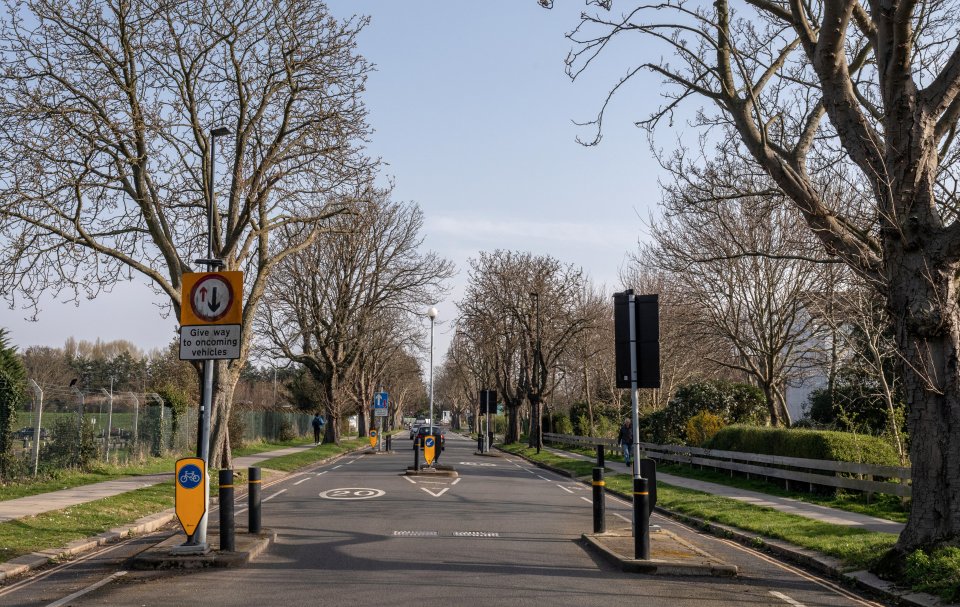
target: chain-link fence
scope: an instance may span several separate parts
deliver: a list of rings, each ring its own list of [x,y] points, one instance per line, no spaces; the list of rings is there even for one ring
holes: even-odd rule
[[[180,417],[155,393],[90,393],[77,390],[49,389],[45,392],[31,382],[32,397],[21,405],[14,427],[11,476],[27,476],[37,473],[51,473],[62,468],[86,467],[96,462],[124,465],[141,462],[152,456],[194,452],[196,447],[198,415],[197,407],[188,408]],[[285,441],[311,434],[312,415],[288,408],[276,409],[240,403],[234,407],[230,428],[233,447],[258,440]]]

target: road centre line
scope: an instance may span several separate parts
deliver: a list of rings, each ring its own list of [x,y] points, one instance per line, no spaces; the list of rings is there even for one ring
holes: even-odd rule
[[[81,590],[62,598],[59,600],[49,604],[45,607],[62,607],[69,604],[75,599],[80,597],[101,587],[126,574],[128,571],[119,571]]]
[[[770,594],[786,602],[794,607],[806,607],[803,604],[782,593],[775,591],[769,591]]]
[[[310,478],[308,477],[293,483],[295,486],[310,480]]]
[[[332,469],[334,470],[343,466],[341,465],[343,464],[335,466]]]
[[[549,479],[545,477],[540,475],[535,475],[539,478],[543,480],[548,482],[552,482],[551,479]]]
[[[401,477],[413,484],[416,484],[416,481],[415,481],[408,476],[403,476]]]
[[[264,502],[268,501],[287,491],[287,489],[283,489],[273,494],[268,497],[262,499],[261,501]]]
[[[460,483],[461,477],[458,477],[458,478],[454,480],[451,484],[452,485],[456,485],[459,481]]]
[[[584,496],[582,496],[579,498],[591,504],[593,503],[591,499]]]
[[[628,518],[627,517],[615,512],[614,511],[613,515],[616,516],[625,521],[631,523],[633,522],[632,519]]]
[[[327,473],[329,471],[324,471],[316,473],[316,476],[319,476]]]
[[[557,484],[558,487],[567,492],[571,494],[575,493],[574,492],[560,484]]]

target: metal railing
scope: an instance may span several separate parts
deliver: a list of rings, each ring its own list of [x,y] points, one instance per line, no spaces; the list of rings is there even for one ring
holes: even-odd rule
[[[694,465],[741,473],[784,480],[790,489],[790,483],[825,486],[865,492],[895,495],[902,497],[911,497],[909,468],[892,466],[757,454],[722,450],[715,450],[686,446],[639,443],[644,456],[656,460]],[[544,441],[588,447],[601,446],[617,450],[619,446],[615,439],[544,433]]]

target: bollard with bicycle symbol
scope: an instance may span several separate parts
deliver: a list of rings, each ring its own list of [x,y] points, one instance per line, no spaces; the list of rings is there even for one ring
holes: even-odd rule
[[[206,503],[205,496],[207,489],[205,466],[203,458],[189,457],[177,460],[175,470],[175,508],[178,519],[187,536],[187,541],[184,546],[196,547],[199,551],[206,551],[206,546],[197,544],[194,535],[201,521],[206,514]]]

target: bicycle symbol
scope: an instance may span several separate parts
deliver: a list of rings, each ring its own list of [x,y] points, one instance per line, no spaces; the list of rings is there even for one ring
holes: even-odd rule
[[[191,489],[199,485],[202,479],[202,474],[200,469],[194,465],[190,464],[183,467],[180,472],[178,479],[180,485],[187,489]]]

